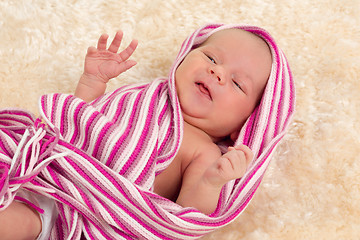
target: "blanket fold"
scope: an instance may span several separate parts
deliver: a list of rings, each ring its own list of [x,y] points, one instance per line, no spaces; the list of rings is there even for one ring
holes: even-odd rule
[[[194,239],[225,225],[231,222],[245,209],[259,185],[270,161],[272,153],[284,134],[294,112],[295,94],[293,79],[285,57],[267,32],[259,27],[236,25],[209,24],[195,31],[183,44],[167,79],[157,79],[148,84],[124,86],[97,99],[89,104],[71,95],[65,94],[49,94],[41,97],[39,104],[41,118],[37,119],[31,114],[23,110],[9,109],[0,111],[0,209],[4,209],[11,203],[19,189],[24,188],[56,200],[59,216],[51,233],[51,239],[79,239],[83,236],[89,239]],[[169,200],[155,194],[151,191],[155,177],[172,162],[181,144],[183,132],[182,116],[175,89],[175,70],[189,51],[207,39],[212,33],[227,28],[237,28],[252,32],[263,38],[268,44],[272,52],[273,62],[271,74],[260,104],[246,122],[236,142],[246,144],[255,152],[255,158],[244,177],[230,182],[224,186],[217,209],[210,215],[206,215],[193,208],[184,208]]]

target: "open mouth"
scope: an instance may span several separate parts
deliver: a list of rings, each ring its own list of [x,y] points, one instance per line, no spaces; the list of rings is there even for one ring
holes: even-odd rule
[[[200,82],[196,82],[196,84],[199,88],[200,92],[202,93],[211,100],[212,100],[211,94],[208,88],[205,84]]]

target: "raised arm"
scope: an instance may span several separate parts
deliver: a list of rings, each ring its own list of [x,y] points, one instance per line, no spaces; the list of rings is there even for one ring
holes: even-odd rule
[[[82,99],[87,102],[89,102],[104,94],[106,89],[106,85],[110,79],[116,77],[132,67],[137,63],[134,61],[129,59],[135,50],[138,44],[137,40],[133,40],[126,49],[118,53],[119,48],[122,41],[123,35],[122,31],[118,31],[115,36],[109,47],[107,48],[108,35],[106,34],[101,35],[98,41],[97,47],[89,47],[85,58],[84,71],[77,85],[74,95]]]
[[[229,147],[229,151],[220,157],[203,171],[204,164],[207,160],[198,159],[193,162],[184,173],[182,186],[178,198],[176,202],[183,207],[194,207],[206,214],[211,214],[216,209],[218,202],[221,190],[224,184],[233,179],[241,178],[245,173],[253,157],[253,154],[249,148],[243,145],[233,147]],[[201,157],[212,157],[207,154],[205,154]]]

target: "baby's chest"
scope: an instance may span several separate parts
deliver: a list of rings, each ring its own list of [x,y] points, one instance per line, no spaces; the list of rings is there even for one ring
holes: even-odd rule
[[[154,186],[154,192],[162,196],[171,200],[176,201],[177,196],[178,196],[181,186],[182,178],[181,163],[181,159],[178,158],[178,157],[174,157],[176,158],[171,162],[169,166],[158,175],[155,177]]]

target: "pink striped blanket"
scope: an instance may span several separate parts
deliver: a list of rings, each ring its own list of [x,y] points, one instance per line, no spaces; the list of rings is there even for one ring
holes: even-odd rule
[[[273,39],[265,30],[253,26],[210,24],[197,30],[185,40],[167,79],[159,78],[148,84],[124,86],[97,99],[89,104],[71,95],[63,94],[51,94],[42,96],[39,102],[41,117],[37,118],[27,111],[16,109],[4,109],[0,111],[0,206],[3,210],[12,202],[20,189],[27,189],[56,200],[59,216],[51,233],[51,239],[195,239],[229,223],[242,213],[251,200],[263,177],[275,148],[284,135],[294,110],[295,92],[293,80],[286,58]],[[176,154],[182,141],[183,121],[175,90],[174,73],[176,68],[189,51],[209,37],[213,33],[224,28],[240,28],[258,35],[266,41],[271,49],[273,60],[272,70],[260,104],[246,122],[239,135],[237,142],[246,144],[253,150],[255,157],[245,176],[226,184],[222,191],[217,208],[212,214],[206,215],[193,208],[184,208],[171,201],[157,195],[151,192],[155,176],[168,166]]]

